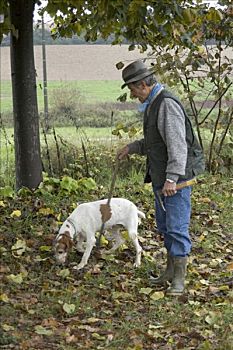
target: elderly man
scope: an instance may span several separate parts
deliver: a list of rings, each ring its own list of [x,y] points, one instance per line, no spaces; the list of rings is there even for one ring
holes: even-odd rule
[[[191,179],[204,171],[204,161],[202,151],[194,134],[191,123],[181,103],[157,82],[152,70],[139,60],[132,63],[125,67],[122,72],[122,77],[124,81],[122,88],[126,86],[130,89],[131,98],[137,98],[141,103],[139,110],[145,113],[143,124],[144,138],[127,145],[118,152],[117,156],[120,160],[129,154],[135,153],[147,156],[147,169],[144,182],[152,182],[153,189],[155,196],[156,219],[158,231],[164,236],[164,245],[167,251],[167,265],[165,271],[157,278],[150,276],[151,285],[162,285],[169,281],[171,286],[166,290],[166,295],[181,295],[184,290],[187,261],[191,248],[189,232],[191,205],[191,186],[176,190],[176,184]]]

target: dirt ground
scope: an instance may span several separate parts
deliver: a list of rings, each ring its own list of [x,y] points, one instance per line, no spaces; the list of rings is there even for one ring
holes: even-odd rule
[[[121,80],[121,71],[117,70],[116,65],[120,60],[127,64],[132,60],[146,57],[146,54],[142,55],[138,50],[128,51],[128,45],[117,46],[103,45],[47,45],[46,49],[47,75],[48,80],[65,80],[69,81],[74,80]],[[1,69],[1,80],[11,80],[10,65],[10,47],[0,47],[0,57],[1,61],[0,65]],[[35,62],[38,79],[42,79],[43,74],[42,67],[42,46],[34,46],[35,58]]]

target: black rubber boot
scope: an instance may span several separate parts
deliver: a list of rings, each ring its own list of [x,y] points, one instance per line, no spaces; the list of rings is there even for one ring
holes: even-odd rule
[[[167,289],[166,294],[166,295],[171,296],[178,296],[182,294],[184,290],[185,286],[186,267],[187,265],[187,257],[173,257],[173,261],[174,273],[172,280],[171,286]]]
[[[174,271],[173,262],[173,257],[168,254],[167,255],[167,265],[165,270],[160,276],[156,278],[152,276],[151,275],[149,279],[151,285],[162,285],[169,281],[172,281]]]

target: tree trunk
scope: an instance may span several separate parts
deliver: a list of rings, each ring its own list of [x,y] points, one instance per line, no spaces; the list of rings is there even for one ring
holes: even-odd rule
[[[11,64],[12,86],[13,101],[14,123],[15,160],[16,178],[16,190],[25,187],[32,189],[37,188],[42,179],[42,166],[40,150],[39,123],[38,107],[37,102],[36,79],[36,74],[34,61],[33,38],[33,22],[34,0],[10,0],[10,15],[12,28],[11,33]]]

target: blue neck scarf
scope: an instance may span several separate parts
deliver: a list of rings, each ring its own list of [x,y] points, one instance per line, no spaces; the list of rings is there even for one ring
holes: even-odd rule
[[[153,98],[158,92],[162,87],[162,85],[158,83],[153,87],[153,88],[150,93],[146,100],[138,106],[138,111],[141,112],[145,112],[145,111],[147,107],[150,103]]]

